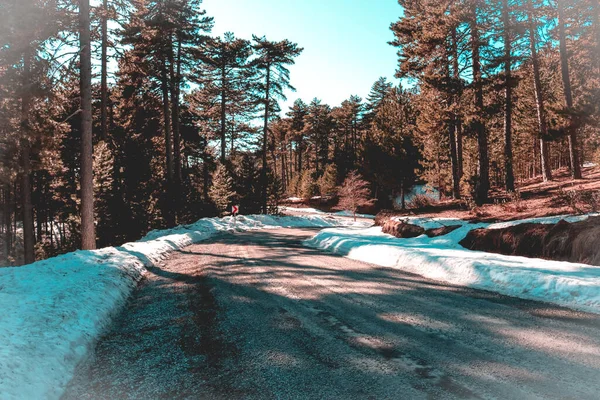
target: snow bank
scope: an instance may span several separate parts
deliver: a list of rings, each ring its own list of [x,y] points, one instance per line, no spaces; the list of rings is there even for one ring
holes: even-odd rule
[[[326,214],[325,212],[314,208],[306,207],[297,207],[281,206],[280,209],[283,213],[288,212],[297,212],[311,214]]]
[[[329,215],[345,217],[353,217],[353,213],[350,211],[340,211],[333,213],[320,210],[314,208],[304,207],[299,208],[297,207],[282,206],[280,208],[283,213],[289,212],[296,213],[314,214],[325,215]],[[356,217],[359,218],[374,219],[376,216],[369,214],[358,214],[357,212]]]
[[[580,215],[562,215],[531,218],[504,222],[494,223],[471,223],[467,221],[455,218],[422,217],[402,216],[393,217],[390,219],[408,223],[420,226],[427,230],[444,226],[455,225],[461,225],[466,228],[473,229],[479,228],[496,229],[500,229],[526,223],[551,224],[555,224],[561,220],[564,220],[571,223],[585,220],[590,217],[600,215],[600,213],[589,213]],[[469,231],[466,230],[465,235]]]
[[[335,228],[322,230],[314,237],[306,241],[306,245],[349,257],[353,259],[402,270],[429,278],[453,284],[488,290],[520,298],[544,301],[592,312],[600,313],[600,268],[588,265],[512,256],[466,250],[458,244],[472,228],[497,228],[488,224],[474,224],[454,219],[427,219],[411,218],[408,222],[420,225],[427,229],[447,225],[459,224],[463,226],[444,236],[429,238],[424,235],[411,239],[399,239],[381,232],[381,227],[362,229]],[[542,219],[543,223],[550,223],[551,219]],[[526,221],[515,221],[510,224],[522,223]],[[575,219],[588,217],[579,216]]]
[[[340,211],[333,214],[334,215],[348,217],[352,217],[354,216],[352,212],[351,211],[347,211],[343,210],[345,211]],[[357,212],[356,216],[357,218],[361,218],[374,219],[375,217],[374,215],[368,214],[358,214]]]
[[[0,269],[0,307],[2,314],[0,321],[0,399],[56,399],[60,397],[77,364],[85,358],[99,336],[122,307],[145,271],[144,267],[152,265],[163,259],[171,252],[225,231],[239,231],[278,227],[325,227],[345,225],[358,226],[346,219],[318,216],[296,217],[241,216],[234,222],[233,217],[203,219],[193,224],[160,231],[152,231],[141,241],[93,251],[78,251],[25,266]]]

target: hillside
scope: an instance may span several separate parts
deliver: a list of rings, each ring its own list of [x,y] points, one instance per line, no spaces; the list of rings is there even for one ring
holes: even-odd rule
[[[566,214],[577,214],[598,211],[600,207],[600,167],[593,164],[588,164],[583,170],[583,179],[573,180],[566,169],[556,170],[554,178],[551,182],[542,182],[541,177],[523,181],[518,184],[517,193],[512,196],[500,191],[497,187],[491,193],[491,202],[480,207],[472,207],[467,200],[445,200],[434,202],[426,206],[405,211],[383,211],[377,214],[381,217],[401,215],[411,215],[425,217],[457,218],[467,220],[486,222],[497,222]]]

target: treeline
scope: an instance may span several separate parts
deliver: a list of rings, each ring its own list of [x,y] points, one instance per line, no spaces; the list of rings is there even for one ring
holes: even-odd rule
[[[201,7],[201,0],[106,0],[91,9],[88,0],[8,0],[0,3],[0,94],[0,127],[1,131],[0,182],[2,221],[2,264],[26,263],[78,248],[88,249],[138,239],[151,229],[167,227],[218,214],[219,202],[210,192],[214,172],[218,180],[223,170],[236,176],[235,198],[249,207],[245,212],[266,212],[272,190],[280,191],[268,168],[265,150],[267,126],[279,110],[278,101],[284,98],[284,92],[291,87],[288,67],[303,50],[288,40],[272,41],[260,36],[245,41],[228,32],[224,37],[210,37],[213,20]]]
[[[415,133],[421,137],[426,179],[456,197],[471,195],[477,204],[487,202],[491,185],[499,185],[509,192],[515,190],[515,181],[541,174],[544,180],[552,179],[552,169],[569,166],[573,178],[581,178],[581,165],[598,146],[600,91],[600,8],[598,0],[464,0],[460,1],[400,0],[405,15],[390,27],[396,36],[392,44],[398,47],[399,65],[397,76],[409,80],[419,88],[415,105],[419,112]]]
[[[393,207],[392,201],[419,179],[439,190],[440,194],[480,205],[488,201],[492,187],[514,193],[517,182],[538,176],[551,181],[554,170],[567,167],[574,178],[580,178],[583,161],[598,160],[600,103],[600,6],[597,0],[470,0],[441,2],[434,0],[399,0],[404,15],[391,26],[395,38],[390,44],[398,48],[399,62],[396,76],[401,79],[402,87],[394,87],[383,78],[375,83],[366,102],[355,96],[333,108],[314,99],[309,105],[298,100],[284,118],[272,122],[271,170],[279,176],[287,192],[305,198],[316,195],[328,196],[349,170],[358,170],[369,182],[380,207]]]
[[[283,197],[334,197],[337,187],[352,170],[367,179],[378,207],[392,208],[394,200],[420,181],[429,183],[444,195],[486,202],[492,185],[513,191],[517,181],[541,174],[551,180],[553,169],[568,166],[577,178],[580,164],[598,148],[598,89],[600,81],[600,40],[597,1],[498,0],[494,1],[399,1],[405,14],[392,28],[400,58],[397,74],[403,84],[397,87],[381,77],[365,100],[353,95],[339,106],[297,100],[288,111],[278,105],[292,87],[288,68],[303,49],[288,40],[240,39],[230,32],[221,37],[210,36],[213,21],[198,0],[106,0],[88,10],[86,0],[6,0],[0,3],[0,172],[2,264],[18,264],[80,248],[111,245],[141,238],[146,232],[220,214],[232,204],[239,204],[243,213],[272,212]]]

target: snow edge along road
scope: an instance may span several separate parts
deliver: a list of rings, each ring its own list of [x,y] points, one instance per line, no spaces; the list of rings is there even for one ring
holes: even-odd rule
[[[458,244],[468,231],[475,228],[496,229],[498,224],[469,224],[464,221],[443,219],[444,224],[459,223],[462,227],[447,235],[434,238],[429,238],[424,235],[411,239],[399,239],[381,232],[381,228],[353,229],[334,228],[322,230],[312,238],[303,242],[306,246],[326,251],[360,261],[401,270],[431,279],[456,285],[491,291],[514,297],[551,303],[577,310],[600,314],[600,267],[582,264],[512,256],[467,250]],[[426,219],[412,218],[407,222],[432,228],[438,224],[435,219]],[[553,217],[535,222],[550,223],[558,217]],[[578,220],[587,218],[587,216],[578,216],[571,219]],[[525,220],[510,222],[516,224],[531,221]]]
[[[146,271],[145,267],[154,265],[164,259],[172,252],[214,236],[219,233],[283,227],[326,227],[355,225],[347,219],[326,216],[280,217],[258,215],[233,218],[204,218],[192,224],[169,229],[153,231],[139,241],[92,251],[77,251],[24,266],[0,268],[0,307],[3,311],[0,321],[0,386],[0,399],[57,399],[61,396],[77,365],[88,357],[96,342],[122,308]]]

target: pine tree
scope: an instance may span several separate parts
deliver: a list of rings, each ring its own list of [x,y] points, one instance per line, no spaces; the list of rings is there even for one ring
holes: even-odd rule
[[[303,167],[303,154],[305,147],[305,135],[304,131],[305,125],[305,118],[308,114],[308,106],[301,99],[297,99],[286,115],[291,119],[290,126],[296,145],[296,151],[297,165],[296,169],[298,173],[302,173]]]
[[[318,185],[322,196],[331,196],[335,195],[336,189],[338,185],[337,178],[337,168],[335,164],[328,164],[325,168],[323,174],[318,181]]]
[[[540,64],[538,56],[537,43],[537,34],[538,24],[534,12],[533,0],[526,0],[527,17],[532,68],[536,102],[536,107],[539,131],[539,138],[540,152],[542,176],[544,181],[552,180],[552,171],[550,167],[549,152],[548,145],[546,141],[548,136],[548,126],[546,109],[543,90],[541,81]]]
[[[82,249],[89,250],[96,248],[96,237],[94,219],[93,167],[92,121],[92,94],[91,81],[92,77],[91,64],[90,14],[89,0],[79,0],[80,46],[80,78],[81,112],[82,116],[81,121],[81,133],[82,137],[81,152],[81,231]]]
[[[475,1],[471,6],[471,13],[469,17],[469,24],[471,32],[471,47],[473,86],[475,101],[475,108],[473,112],[472,121],[471,125],[477,139],[478,156],[477,167],[477,177],[474,194],[475,194],[475,201],[479,206],[488,200],[488,193],[490,188],[489,171],[488,134],[485,123],[484,116],[485,112],[484,103],[483,84],[484,86],[481,58],[482,45],[479,19],[481,11],[477,3]]]
[[[564,8],[563,0],[556,0],[558,19],[558,30],[561,72],[566,109],[566,113],[573,113],[573,98],[570,75],[566,40]],[[571,174],[574,179],[582,179],[581,168],[578,151],[576,127],[573,121],[569,121],[569,125],[567,129],[569,147]],[[569,119],[573,119],[571,115]]]
[[[300,194],[299,192],[300,197],[306,200],[310,200],[313,197],[319,194],[319,188],[317,184],[314,176],[314,172],[307,169],[303,171],[300,182]]]
[[[248,91],[246,85],[248,64],[252,49],[248,40],[236,39],[232,33],[226,33],[223,40],[219,37],[208,40],[200,56],[204,66],[200,70],[201,76],[200,83],[209,81],[213,84],[209,86],[214,92],[215,97],[218,97],[219,106],[221,153],[220,158],[223,164],[226,158],[228,122],[227,117],[236,103],[244,102],[244,93]]]
[[[257,57],[254,61],[254,65],[260,77],[260,83],[256,88],[258,95],[262,97],[263,109],[262,157],[262,164],[261,179],[263,199],[263,213],[267,213],[267,188],[268,184],[267,179],[267,159],[268,125],[272,111],[276,110],[277,104],[275,100],[278,98],[285,100],[284,90],[287,89],[295,90],[290,83],[290,74],[287,66],[295,63],[294,58],[300,55],[303,50],[298,45],[287,40],[276,42],[269,41],[264,37],[253,36],[254,48]]]
[[[233,188],[233,180],[226,167],[224,164],[219,164],[212,176],[212,184],[209,193],[211,199],[221,213],[225,212],[236,194]]]
[[[315,98],[308,107],[308,112],[304,119],[305,123],[304,129],[304,133],[311,148],[313,153],[312,159],[315,172],[317,176],[322,174],[324,166],[329,163],[329,159],[331,135],[333,124],[330,107],[326,104],[322,104],[320,100]]]

